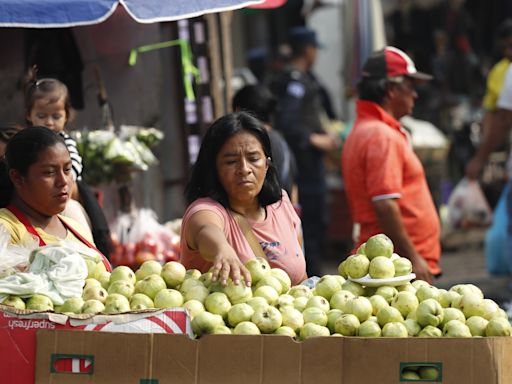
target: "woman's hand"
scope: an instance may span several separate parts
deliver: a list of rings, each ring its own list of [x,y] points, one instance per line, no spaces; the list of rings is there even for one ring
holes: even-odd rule
[[[249,272],[245,267],[232,247],[227,240],[223,230],[223,224],[219,217],[214,213],[206,211],[199,211],[193,215],[188,221],[186,225],[185,240],[190,248],[198,251],[202,258],[213,264],[212,273],[212,281],[220,281],[224,287],[227,283],[230,276],[235,284],[239,284],[242,277],[248,287],[251,285],[251,276]]]
[[[238,285],[243,277],[247,286],[251,287],[251,277],[250,273],[240,260],[238,256],[233,249],[228,245],[213,258],[212,279],[214,281],[220,281],[221,285],[225,286],[229,277],[233,280],[234,284]]]

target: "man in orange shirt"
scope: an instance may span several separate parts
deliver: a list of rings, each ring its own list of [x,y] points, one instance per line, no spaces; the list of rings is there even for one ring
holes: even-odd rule
[[[426,181],[423,167],[413,150],[409,135],[401,126],[398,120],[412,111],[417,94],[414,87],[417,82],[431,80],[431,76],[417,71],[413,62],[404,52],[393,47],[388,47],[370,56],[363,68],[362,79],[358,86],[357,117],[353,128],[343,148],[342,167],[348,201],[354,222],[361,226],[356,246],[364,242],[370,237],[378,233],[385,233],[393,241],[397,253],[410,259],[418,279],[432,282],[432,277],[441,273],[438,263],[440,256],[440,222]]]

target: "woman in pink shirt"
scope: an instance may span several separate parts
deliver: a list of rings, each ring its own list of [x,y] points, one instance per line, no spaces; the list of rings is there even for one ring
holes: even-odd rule
[[[183,218],[181,238],[181,262],[188,268],[196,268],[205,273],[212,267],[213,279],[225,284],[230,276],[237,285],[242,277],[248,286],[251,282],[251,275],[243,264],[255,256],[235,217],[238,213],[247,222],[272,267],[279,267],[287,272],[295,286],[306,278],[305,262],[300,241],[301,233],[301,223],[286,193],[282,189],[271,159],[271,147],[268,135],[261,122],[247,112],[238,112],[224,116],[213,123],[204,136],[197,160],[186,190],[186,196],[189,206]]]

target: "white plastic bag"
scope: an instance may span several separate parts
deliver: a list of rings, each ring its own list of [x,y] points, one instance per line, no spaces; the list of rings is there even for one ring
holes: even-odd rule
[[[467,179],[463,178],[456,186],[449,198],[448,203],[448,216],[450,224],[455,228],[465,228],[487,226],[492,222],[492,212],[479,184],[477,181]]]
[[[87,265],[83,258],[75,249],[66,247],[59,244],[53,244],[35,249],[31,255],[31,263],[26,272],[16,272],[0,280],[0,303],[4,301],[7,296],[14,295],[24,298],[29,297],[35,294],[42,294],[50,298],[55,305],[62,305],[66,299],[73,297],[81,297],[84,282],[88,274]]]
[[[122,244],[131,243],[136,243],[144,239],[147,234],[154,234],[160,230],[162,226],[158,222],[156,213],[150,209],[142,208],[128,214],[122,214],[118,216],[112,226],[112,231],[117,237]]]
[[[16,245],[11,244],[11,236],[7,229],[2,225],[0,225],[0,278],[2,278],[18,271],[24,271],[29,263],[29,258],[32,251],[39,247],[39,240],[32,235],[28,234]]]

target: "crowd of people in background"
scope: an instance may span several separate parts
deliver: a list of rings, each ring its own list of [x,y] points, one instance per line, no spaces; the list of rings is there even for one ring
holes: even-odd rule
[[[409,135],[401,127],[398,119],[412,113],[417,94],[415,90],[433,77],[417,71],[411,59],[401,50],[390,47],[371,56],[363,68],[359,92],[356,123],[342,149],[340,136],[327,130],[325,122],[332,118],[328,94],[313,72],[320,44],[314,30],[307,27],[295,27],[289,30],[288,41],[291,53],[288,61],[277,73],[267,77],[269,86],[277,101],[275,117],[272,125],[286,140],[297,163],[296,179],[308,276],[321,275],[326,256],[326,229],[329,218],[328,195],[325,166],[325,155],[330,151],[343,151],[342,164],[346,193],[355,227],[359,229],[356,234],[354,251],[370,237],[378,233],[386,233],[397,246],[397,252],[409,258],[418,277],[429,282],[441,273],[438,263],[440,256],[440,222],[427,184],[423,167],[412,149]],[[253,102],[240,105],[239,99],[249,91],[246,86],[235,97],[234,110],[244,109],[258,116],[262,115],[254,97]],[[269,122],[268,113],[263,120]],[[341,212],[330,212],[332,216]],[[265,88],[260,85],[251,87]]]
[[[506,149],[509,145],[506,137],[509,132],[508,107],[504,100],[506,96],[502,90],[510,62],[507,52],[508,20],[499,25],[485,26],[475,24],[466,1],[449,0],[432,7],[424,7],[411,1],[401,1],[399,6],[387,19],[388,41],[402,50],[406,58],[420,69],[433,75],[430,81],[403,82],[402,87],[409,86],[414,94],[411,100],[414,107],[404,113],[389,113],[396,121],[403,116],[409,114],[432,123],[446,135],[451,145],[448,156],[450,165],[446,167],[443,182],[444,192],[441,203],[446,203],[451,190],[464,176],[474,179],[482,176],[482,170],[491,152]],[[269,86],[277,100],[274,128],[283,134],[297,160],[298,201],[301,208],[308,274],[318,274],[325,250],[325,231],[329,213],[326,204],[326,189],[323,162],[326,151],[341,149],[339,144],[323,130],[320,115],[334,118],[328,93],[314,74],[314,64],[319,44],[314,31],[306,27],[295,27],[290,30],[288,38],[289,54],[285,58],[280,50],[275,61],[281,64],[264,66],[260,56],[258,62],[258,79]],[[387,234],[413,259],[428,261],[416,263],[415,271],[428,282],[441,272],[437,264],[441,255],[439,219],[428,188],[420,161],[400,153],[402,164],[417,164],[418,179],[422,179],[420,190],[428,207],[428,213],[416,211],[414,207],[400,205],[397,211],[407,225],[392,229],[381,220],[376,222],[385,225]],[[376,211],[361,213],[357,204],[350,200],[361,198],[362,192],[356,187],[361,185],[363,175],[351,183],[360,185],[350,187],[349,182],[358,150],[350,152],[351,136],[343,145],[343,160],[342,164],[347,192],[354,188],[348,197],[351,213],[356,222],[363,217],[375,217]],[[490,204],[494,207],[504,185],[504,180],[487,180],[482,185]],[[390,202],[414,201],[413,196],[396,198],[395,194],[401,195],[403,184],[393,185],[382,184],[375,187],[381,190],[392,190]],[[428,233],[430,243],[420,241],[414,229],[422,228],[412,217],[424,216],[420,223],[430,222]],[[489,114],[500,115],[503,129],[489,124]],[[387,155],[380,160],[379,172],[385,169]],[[364,96],[363,100],[368,100],[382,107],[382,101]],[[488,39],[484,41],[480,34],[485,27]],[[370,233],[365,233],[356,243],[364,242]],[[374,225],[371,231],[383,230],[382,226]],[[358,111],[356,119],[360,119],[363,112]],[[390,76],[383,76],[381,80],[389,80]],[[503,59],[494,67],[497,59]]]

